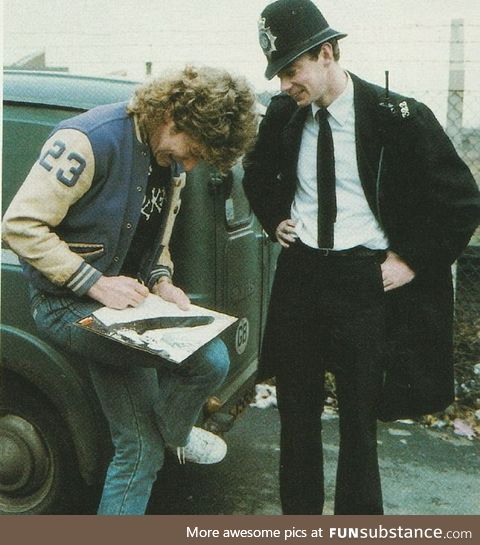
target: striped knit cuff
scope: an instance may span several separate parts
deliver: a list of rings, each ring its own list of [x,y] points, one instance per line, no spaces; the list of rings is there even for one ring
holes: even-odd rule
[[[66,287],[72,290],[76,295],[81,296],[85,295],[88,290],[93,286],[102,275],[102,273],[84,261],[82,264],[66,283]]]
[[[163,266],[152,271],[150,275],[147,283],[147,287],[151,290],[157,281],[162,277],[166,277],[170,279],[172,278],[172,271],[169,267]]]

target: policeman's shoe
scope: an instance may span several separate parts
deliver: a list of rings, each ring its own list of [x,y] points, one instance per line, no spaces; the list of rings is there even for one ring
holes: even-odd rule
[[[199,464],[212,464],[220,462],[225,457],[227,450],[227,445],[220,437],[203,429],[197,427],[193,427],[188,439],[186,446],[182,447],[177,447],[177,456],[180,464],[185,464],[186,461]]]

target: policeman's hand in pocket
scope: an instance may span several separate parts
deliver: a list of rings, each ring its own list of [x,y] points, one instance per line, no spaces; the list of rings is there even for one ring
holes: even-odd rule
[[[388,251],[386,260],[381,264],[384,291],[390,291],[398,288],[412,281],[415,276],[415,272],[410,267],[399,255],[392,251]]]

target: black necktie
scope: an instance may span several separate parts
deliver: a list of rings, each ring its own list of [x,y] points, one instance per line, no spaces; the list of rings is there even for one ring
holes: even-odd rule
[[[324,107],[316,113],[319,124],[319,131],[317,145],[317,181],[318,203],[318,246],[321,248],[333,248],[334,240],[334,225],[336,218],[335,168],[334,149],[333,140],[330,126],[328,120],[328,112]]]

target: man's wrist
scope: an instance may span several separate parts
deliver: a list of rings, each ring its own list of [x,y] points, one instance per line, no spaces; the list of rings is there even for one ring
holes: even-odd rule
[[[160,279],[166,278],[171,280],[172,276],[172,269],[166,266],[160,266],[150,273],[147,284],[147,285],[151,291],[155,285],[156,285]]]

